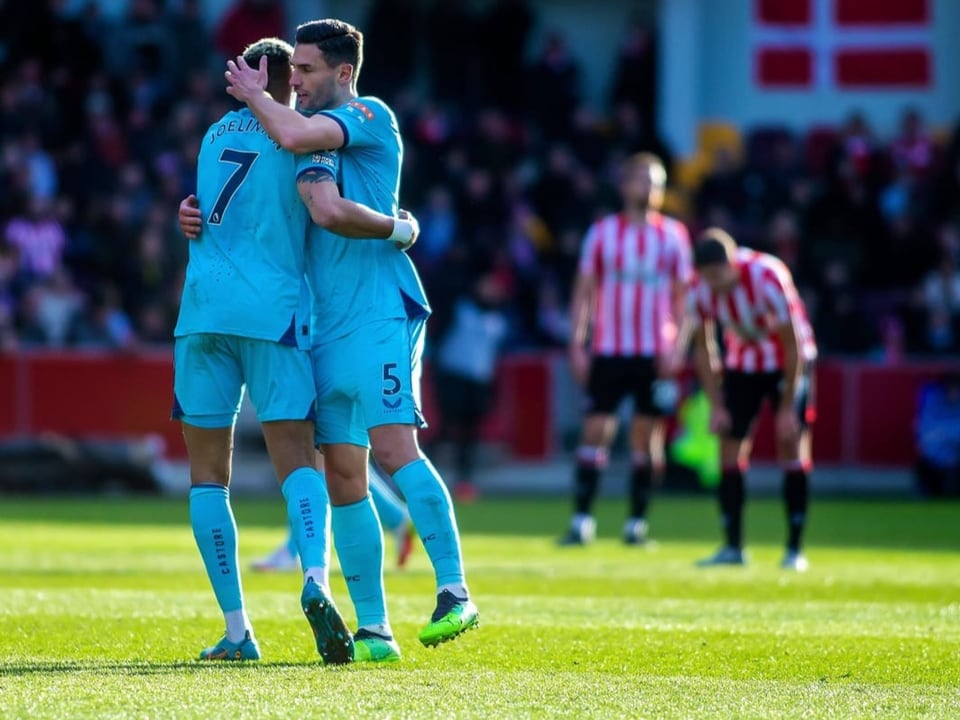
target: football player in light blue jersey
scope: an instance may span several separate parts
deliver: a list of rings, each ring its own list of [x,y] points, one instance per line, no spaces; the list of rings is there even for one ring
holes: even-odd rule
[[[267,448],[287,503],[289,520],[305,574],[301,603],[317,639],[318,650],[326,662],[339,663],[353,660],[353,641],[329,594],[329,500],[322,475],[317,471],[314,450],[315,386],[308,352],[298,345],[309,344],[304,258],[305,230],[318,213],[304,205],[301,188],[277,178],[295,178],[295,158],[269,138],[247,108],[225,114],[205,135],[198,162],[198,196],[207,212],[185,232],[192,240],[175,341],[174,418],[181,419],[191,467],[190,516],[194,534],[227,626],[222,640],[201,653],[201,659],[224,660],[260,659],[260,652],[244,608],[237,556],[236,528],[229,502],[233,428],[244,389],[248,389],[263,429]],[[416,221],[390,218],[341,198],[328,202],[322,219],[343,234],[390,238],[402,246],[415,239]],[[291,47],[281,40],[269,39],[253,44],[243,55],[267,68],[272,96],[279,102],[289,101]]]
[[[419,409],[420,369],[426,319],[431,312],[416,270],[408,257],[377,243],[354,243],[315,228],[308,246],[308,274],[315,304],[313,362],[318,391],[318,438],[324,449],[331,502],[334,540],[342,566],[356,567],[356,572],[344,570],[355,606],[366,608],[357,637],[391,637],[378,625],[374,586],[382,569],[382,545],[374,552],[360,539],[380,535],[367,491],[367,452],[371,444],[377,464],[389,473],[407,500],[410,513],[435,570],[438,603],[429,623],[420,632],[421,643],[430,646],[449,640],[479,623],[477,608],[468,596],[456,519],[446,484],[419,448],[416,430],[425,423]],[[297,30],[291,79],[300,112],[276,103],[265,91],[265,68],[253,68],[241,58],[228,63],[228,92],[248,106],[281,146],[304,155],[299,164],[301,181],[308,176],[332,195],[338,185],[344,197],[391,215],[396,210],[403,150],[396,119],[388,106],[375,97],[357,97],[356,83],[362,60],[362,34],[349,23],[327,18],[303,24]],[[356,551],[340,544],[345,542],[358,544]]]
[[[175,334],[173,419],[180,419],[191,466],[190,519],[195,539],[226,623],[226,634],[217,644],[201,651],[201,660],[257,660],[261,654],[244,607],[237,549],[237,533],[229,497],[234,424],[245,387],[249,390],[287,506],[308,579],[319,581],[328,555],[323,527],[328,501],[324,484],[315,467],[311,435],[315,413],[312,374],[308,352],[297,345],[299,337],[309,338],[301,305],[307,213],[295,189],[273,179],[293,173],[294,158],[270,139],[247,108],[226,113],[205,134],[198,159],[198,196],[208,211],[190,251]],[[246,49],[245,56],[268,65],[271,92],[280,102],[287,98],[292,48],[283,41],[269,38]],[[351,653],[349,631],[341,638],[339,654]],[[271,380],[278,375],[287,379],[282,385]]]

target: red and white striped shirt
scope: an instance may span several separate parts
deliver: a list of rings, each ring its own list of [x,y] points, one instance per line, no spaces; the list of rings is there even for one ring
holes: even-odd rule
[[[582,249],[579,267],[579,274],[592,277],[597,281],[592,321],[592,344],[594,354],[606,356],[656,356],[671,352],[676,339],[678,318],[674,317],[671,301],[671,292],[675,282],[687,284],[693,274],[689,237],[686,227],[679,221],[651,211],[644,224],[630,223],[623,214],[609,215],[595,222],[588,231]]]
[[[708,319],[718,321],[723,328],[726,354],[725,364],[728,369],[746,372],[770,372],[782,369],[784,364],[784,351],[776,328],[796,319],[801,360],[810,361],[816,359],[817,351],[813,330],[807,317],[805,308],[786,265],[774,256],[739,247],[735,257],[735,266],[739,273],[739,281],[729,292],[717,294],[699,276],[694,279],[689,292],[688,312],[698,323]]]

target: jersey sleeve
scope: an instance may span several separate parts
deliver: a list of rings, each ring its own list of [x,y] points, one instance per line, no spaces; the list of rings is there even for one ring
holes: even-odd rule
[[[581,275],[594,276],[600,275],[601,263],[601,244],[599,241],[599,233],[596,223],[589,228],[585,238],[581,250],[580,259],[578,265],[578,271]]]
[[[684,224],[678,221],[674,223],[671,229],[671,236],[673,240],[673,248],[671,268],[671,280],[685,285],[691,282],[693,275],[692,255],[689,234]]]
[[[296,157],[296,178],[299,179],[306,172],[313,170],[318,170],[329,174],[335,181],[339,176],[339,153],[335,150],[300,154]]]
[[[389,109],[381,104],[364,98],[356,98],[339,107],[320,112],[340,124],[344,137],[343,147],[352,147],[356,148],[382,144],[384,136],[395,131],[395,120]]]
[[[771,265],[764,270],[762,277],[762,299],[766,311],[775,317],[778,325],[784,325],[791,322],[791,307],[796,304],[797,292],[786,268],[775,265]]]

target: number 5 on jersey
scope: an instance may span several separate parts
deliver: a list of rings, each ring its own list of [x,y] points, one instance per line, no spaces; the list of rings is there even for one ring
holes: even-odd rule
[[[232,198],[246,178],[253,164],[259,156],[259,152],[240,151],[225,147],[218,161],[237,165],[236,169],[231,173],[220,192],[212,209],[208,219],[209,224],[216,225],[221,224],[225,212]]]
[[[383,380],[384,384],[382,390],[383,397],[382,402],[387,409],[395,410],[399,408],[402,399],[398,397],[392,400],[388,399],[391,396],[396,395],[400,392],[402,385],[400,378],[394,372],[397,367],[397,363],[385,363],[383,366]]]

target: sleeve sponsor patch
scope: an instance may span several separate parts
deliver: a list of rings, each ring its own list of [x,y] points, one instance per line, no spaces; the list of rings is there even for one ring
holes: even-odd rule
[[[325,152],[320,152],[312,154],[312,160],[313,164],[320,165],[328,168],[332,170],[336,170],[336,151],[329,151]]]
[[[374,113],[367,105],[357,100],[352,100],[347,103],[347,110],[353,114],[359,113],[362,117],[360,118],[362,123],[364,117],[367,120],[374,120]]]

